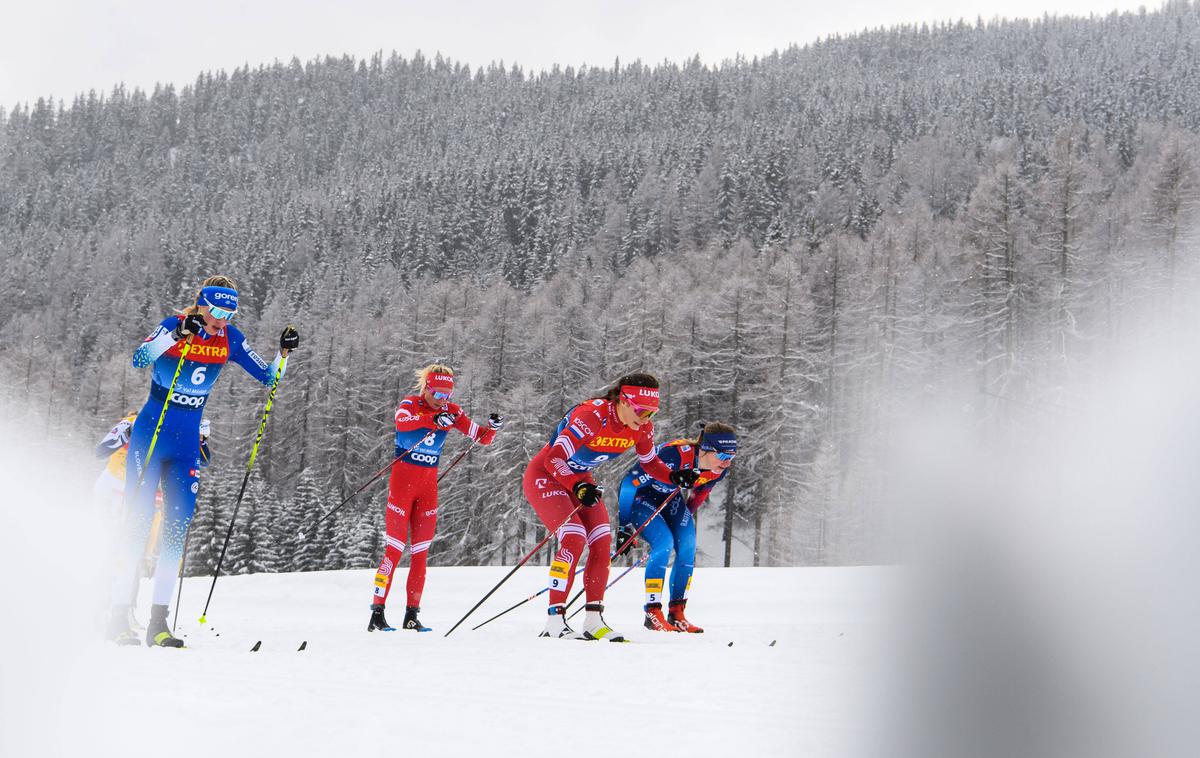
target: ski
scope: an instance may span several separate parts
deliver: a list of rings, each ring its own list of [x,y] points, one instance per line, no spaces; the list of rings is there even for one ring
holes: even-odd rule
[[[768,647],[773,647],[777,644],[777,640],[773,640],[767,644]],[[727,645],[728,647],[732,647],[734,643],[731,640]]]
[[[251,652],[256,652],[261,649],[262,641],[260,640],[255,642],[250,651]],[[297,649],[297,652],[301,651],[305,651],[307,648],[307,640],[302,641]]]

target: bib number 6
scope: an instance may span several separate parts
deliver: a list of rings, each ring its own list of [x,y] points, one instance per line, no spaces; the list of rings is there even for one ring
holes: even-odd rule
[[[198,367],[192,372],[191,378],[191,382],[194,386],[203,384],[206,378],[205,373],[208,367],[203,365]]]

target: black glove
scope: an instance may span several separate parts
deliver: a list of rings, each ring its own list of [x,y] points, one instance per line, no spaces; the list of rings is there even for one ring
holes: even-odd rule
[[[182,319],[172,332],[172,336],[178,341],[192,335],[196,335],[204,330],[205,322],[203,316],[198,313],[193,313]]]
[[[671,472],[669,478],[672,484],[683,490],[688,490],[694,486],[700,475],[698,471],[694,469],[679,469]]]
[[[434,423],[440,428],[448,428],[454,424],[455,420],[455,415],[447,411],[438,412],[434,417]]]
[[[586,507],[591,507],[601,500],[603,491],[596,485],[586,481],[582,481],[573,486],[572,493],[581,504]]]
[[[504,423],[504,417],[498,414],[492,413],[489,417],[488,424],[491,429],[497,431],[501,429]]]
[[[298,349],[300,342],[300,337],[299,333],[293,326],[289,324],[282,331],[280,339],[280,350],[293,350]]]
[[[628,549],[636,548],[637,544],[635,536],[635,530],[631,523],[620,526],[617,533],[615,552],[620,553]],[[626,543],[632,543],[626,548]]]

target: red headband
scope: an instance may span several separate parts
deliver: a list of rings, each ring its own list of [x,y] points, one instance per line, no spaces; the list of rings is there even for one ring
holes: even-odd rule
[[[659,407],[660,395],[658,388],[628,385],[624,385],[620,389],[621,394],[629,401],[638,406],[645,408],[657,409]]]
[[[453,392],[454,386],[454,378],[452,375],[439,373],[431,373],[426,376],[425,386],[427,390],[445,392]]]

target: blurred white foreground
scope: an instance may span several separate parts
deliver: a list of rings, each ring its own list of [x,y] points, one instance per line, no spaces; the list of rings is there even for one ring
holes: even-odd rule
[[[857,709],[880,601],[894,569],[699,569],[689,612],[707,631],[702,635],[652,633],[640,628],[640,568],[612,589],[608,622],[635,639],[631,644],[537,639],[544,617],[544,596],[474,633],[470,627],[536,590],[545,580],[545,567],[526,567],[449,639],[441,635],[507,570],[502,568],[431,568],[422,618],[435,632],[366,633],[372,570],[221,577],[204,629],[197,622],[210,578],[187,579],[178,631],[190,647],[184,651],[118,647],[91,639],[82,628],[71,631],[67,645],[29,662],[27,672],[39,693],[4,729],[5,755],[319,756],[387,754],[424,756],[619,755],[657,751],[680,755],[841,755],[865,728]],[[47,620],[78,615],[48,596],[35,606]],[[402,575],[391,615],[398,624],[403,612]],[[48,643],[64,630],[54,624],[45,629]],[[40,627],[42,616],[24,620]]]

